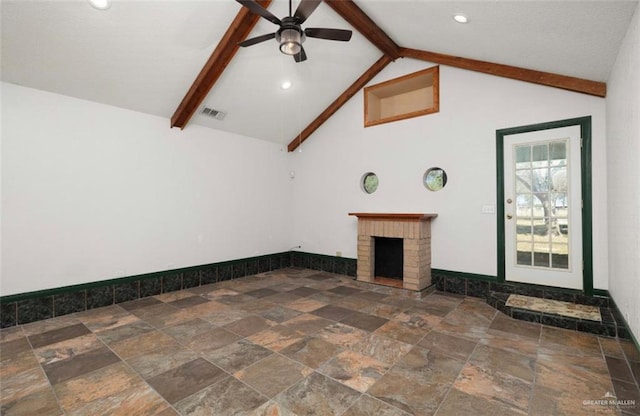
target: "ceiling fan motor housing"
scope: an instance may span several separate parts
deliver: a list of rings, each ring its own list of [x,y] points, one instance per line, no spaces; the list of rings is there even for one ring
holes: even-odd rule
[[[306,37],[304,31],[302,30],[295,17],[286,17],[282,19],[282,24],[280,28],[276,33],[275,39],[280,45],[280,51],[285,54],[291,55],[295,55],[300,52],[302,43],[305,41]]]

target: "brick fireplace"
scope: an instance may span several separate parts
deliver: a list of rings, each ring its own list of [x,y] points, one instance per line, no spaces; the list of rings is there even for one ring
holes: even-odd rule
[[[431,221],[438,214],[410,213],[348,213],[358,218],[358,245],[357,268],[357,280],[367,282],[375,282],[375,237],[398,238],[403,238],[403,264],[402,287],[409,290],[421,291],[431,285]]]

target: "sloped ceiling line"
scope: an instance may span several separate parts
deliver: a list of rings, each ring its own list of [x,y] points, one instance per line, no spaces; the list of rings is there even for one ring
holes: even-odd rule
[[[395,60],[400,57],[399,47],[382,29],[351,0],[325,0],[325,3],[331,7],[335,11],[352,26],[386,55]]]
[[[400,55],[403,57],[418,59],[435,63],[474,71],[518,80],[583,93],[600,97],[606,97],[606,83],[582,79],[568,76],[545,72],[488,62],[425,51],[407,48],[400,48]]]
[[[384,55],[376,62],[350,86],[315,119],[298,135],[288,144],[288,151],[291,152],[297,148],[316,130],[327,120],[353,96],[359,91],[372,79],[390,63],[392,62],[392,58],[386,55]]]
[[[238,43],[246,39],[261,17],[242,7],[239,11],[215,49],[171,118],[171,127],[184,128],[194,114],[198,107],[202,103],[239,49]],[[258,4],[265,8],[271,4],[272,0],[257,0]]]

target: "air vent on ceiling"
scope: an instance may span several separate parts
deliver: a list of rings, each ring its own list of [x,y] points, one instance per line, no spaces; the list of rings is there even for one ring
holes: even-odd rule
[[[201,114],[214,118],[218,120],[222,120],[225,116],[226,115],[224,112],[210,108],[206,107],[202,110]]]

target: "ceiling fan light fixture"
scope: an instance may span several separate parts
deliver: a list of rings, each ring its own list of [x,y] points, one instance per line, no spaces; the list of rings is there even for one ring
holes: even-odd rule
[[[301,32],[293,28],[284,28],[280,33],[280,38],[279,40],[280,44],[279,48],[282,53],[288,55],[296,55],[300,53],[302,46],[303,38]]]

